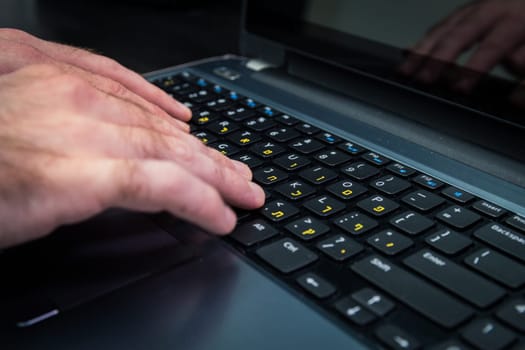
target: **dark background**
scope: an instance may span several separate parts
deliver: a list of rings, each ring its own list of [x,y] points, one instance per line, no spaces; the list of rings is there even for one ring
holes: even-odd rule
[[[113,58],[130,68],[142,73],[193,60],[228,53],[238,53],[238,35],[240,27],[241,0],[214,1],[208,0],[85,0],[68,1],[64,0],[0,0],[0,27],[9,27],[22,29],[47,40],[93,49],[100,53]]]

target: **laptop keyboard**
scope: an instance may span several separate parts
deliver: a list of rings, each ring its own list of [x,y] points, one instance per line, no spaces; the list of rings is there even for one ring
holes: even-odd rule
[[[254,180],[265,189],[267,199],[263,208],[254,212],[238,211],[239,223],[234,232],[224,240],[295,290],[313,306],[321,308],[336,320],[364,337],[393,349],[523,349],[525,343],[525,218],[382,155],[235,92],[186,72],[152,81],[193,110],[192,133],[203,142],[231,158],[244,162],[253,170]]]

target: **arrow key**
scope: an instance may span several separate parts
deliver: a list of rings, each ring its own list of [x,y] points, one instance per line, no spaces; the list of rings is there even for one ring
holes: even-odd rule
[[[313,295],[318,298],[325,298],[335,293],[336,289],[333,285],[324,279],[313,273],[307,273],[297,278],[297,282],[307,291]]]
[[[505,305],[498,310],[496,315],[501,320],[522,332],[525,332],[525,299],[521,298],[513,301]]]

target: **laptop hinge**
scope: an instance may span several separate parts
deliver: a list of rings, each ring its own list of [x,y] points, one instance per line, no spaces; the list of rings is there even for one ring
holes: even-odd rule
[[[258,72],[268,68],[275,68],[276,66],[266,61],[259,59],[249,59],[246,63],[246,67],[251,70],[253,71],[257,71]]]

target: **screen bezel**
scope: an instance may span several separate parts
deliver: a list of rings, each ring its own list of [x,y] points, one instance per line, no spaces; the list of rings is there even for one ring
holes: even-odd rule
[[[305,21],[298,17],[299,10],[304,2],[298,0],[286,1],[286,6],[271,6],[275,3],[271,1],[260,2],[256,1],[246,1],[244,15],[244,30],[248,33],[272,42],[290,52],[316,58],[320,61],[344,68],[350,71],[362,74],[406,88],[418,93],[431,96],[472,110],[484,116],[519,130],[525,133],[525,111],[512,107],[508,102],[508,97],[510,93],[517,85],[499,78],[484,75],[481,79],[482,83],[475,93],[468,96],[460,95],[455,91],[450,91],[442,86],[427,86],[413,81],[396,73],[392,68],[393,62],[400,62],[407,54],[406,50],[370,40]],[[469,70],[469,74],[480,74]]]

